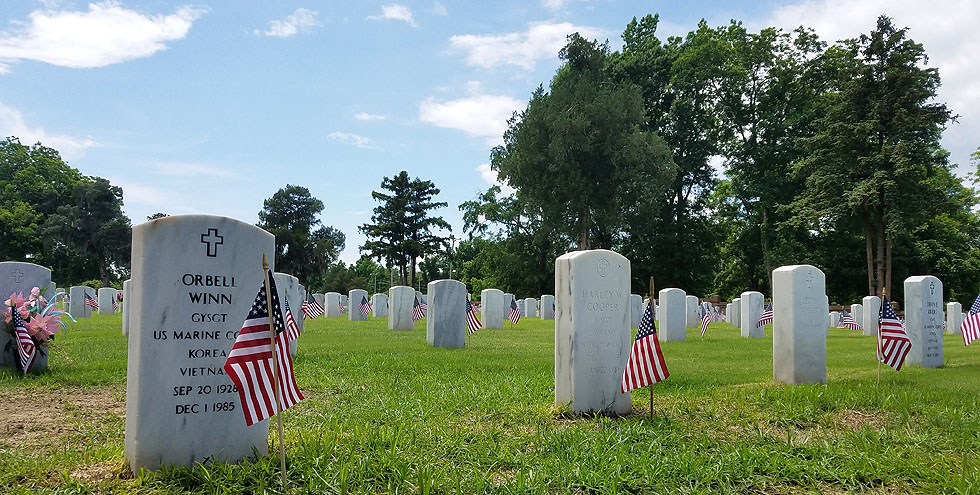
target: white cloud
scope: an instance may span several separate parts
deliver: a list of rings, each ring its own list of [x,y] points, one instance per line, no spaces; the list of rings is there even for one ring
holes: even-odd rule
[[[516,192],[516,190],[510,186],[499,181],[497,171],[493,170],[488,163],[484,163],[475,168],[480,174],[482,179],[489,185],[497,185],[501,187],[501,192],[504,196],[508,196]]]
[[[219,167],[203,164],[180,162],[167,162],[154,165],[154,173],[161,176],[178,177],[194,177],[207,176],[219,178],[237,178],[239,175],[229,170]]]
[[[502,144],[502,136],[507,127],[507,120],[512,116],[513,112],[523,109],[526,103],[507,96],[475,94],[469,97],[442,102],[438,102],[430,97],[423,101],[419,107],[421,121],[441,127],[461,130],[472,136],[486,137],[488,145]]]
[[[360,148],[373,149],[375,147],[371,139],[351,133],[339,132],[333,132],[327,135],[328,139],[339,142],[343,144],[349,144]]]
[[[316,27],[321,25],[316,18],[318,12],[303,8],[297,8],[294,12],[282,20],[273,20],[269,22],[269,29],[266,31],[254,30],[254,34],[284,38],[293,36],[299,33],[309,33]]]
[[[115,0],[88,4],[88,12],[57,10],[37,10],[29,14],[30,22],[18,23],[23,28],[14,33],[3,33],[0,38],[0,72],[4,64],[19,60],[35,60],[59,66],[74,68],[87,68],[100,67],[148,56],[167,48],[165,42],[184,38],[195,20],[206,11],[188,6],[180,7],[174,14],[148,16],[124,8]]]
[[[453,48],[465,52],[466,64],[487,69],[508,64],[515,65],[526,70],[533,70],[538,60],[550,58],[556,59],[559,51],[566,44],[568,35],[577,32],[587,39],[599,39],[606,33],[600,28],[574,25],[568,22],[555,24],[545,23],[531,23],[525,33],[511,33],[495,35],[455,35],[450,38],[450,43]]]
[[[368,19],[373,20],[394,20],[403,21],[414,27],[418,27],[418,26],[414,19],[410,8],[406,6],[397,4],[388,4],[381,7],[382,11],[380,15],[376,16],[369,16]]]
[[[849,0],[808,0],[776,9],[766,24],[789,29],[802,25],[813,28],[822,39],[831,42],[870,33],[876,26],[877,17],[882,14],[890,16],[897,27],[909,27],[908,37],[923,45],[929,57],[929,66],[938,68],[942,79],[942,87],[938,90],[939,100],[947,103],[954,114],[960,114],[959,124],[952,124],[944,136],[943,145],[952,152],[951,161],[968,166],[970,152],[976,149],[978,144],[976,136],[980,135],[980,78],[975,59],[980,50],[980,38],[976,34],[976,25],[980,15],[980,3],[975,0],[931,0],[927,5],[917,0],[864,0],[860,2]]]
[[[448,16],[448,12],[445,6],[438,1],[434,1],[432,8],[430,11],[432,13],[439,16]]]
[[[50,134],[40,127],[29,127],[25,122],[21,113],[17,109],[0,104],[0,137],[4,138],[12,136],[19,138],[23,145],[32,145],[38,142],[45,146],[58,150],[62,157],[68,161],[82,157],[88,148],[99,145],[90,137],[83,138],[61,135]]]
[[[384,120],[387,118],[385,115],[373,114],[365,112],[360,112],[354,115],[355,119],[365,121]]]

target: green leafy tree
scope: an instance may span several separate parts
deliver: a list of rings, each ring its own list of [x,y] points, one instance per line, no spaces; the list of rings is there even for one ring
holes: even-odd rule
[[[908,38],[906,29],[897,29],[888,17],[880,16],[875,31],[829,49],[825,55],[837,70],[834,89],[825,94],[821,114],[815,121],[815,135],[802,139],[807,153],[795,165],[796,178],[805,180],[805,188],[795,204],[798,217],[811,229],[820,230],[839,221],[854,221],[864,232],[868,291],[879,295],[885,288],[891,294],[895,241],[908,235],[935,214],[944,198],[933,178],[948,168],[947,155],[939,146],[940,133],[952,116],[944,104],[934,102],[940,79],[937,69],[924,67],[926,56],[923,46]]]
[[[325,208],[320,200],[312,196],[307,188],[288,184],[264,202],[263,210],[259,212],[259,226],[276,236],[276,255],[275,266],[278,271],[291,274],[311,284],[322,278],[325,271],[330,264],[337,259],[345,244],[345,235],[334,227],[323,226],[317,216]]]
[[[503,146],[492,149],[491,165],[501,179],[517,190],[517,197],[550,228],[574,239],[579,249],[612,248],[623,227],[626,213],[642,195],[660,195],[673,176],[675,170],[667,146],[659,136],[642,128],[646,118],[640,89],[632,84],[618,82],[610,78],[606,70],[608,47],[572,34],[559,54],[564,64],[550,84],[549,93],[541,87],[534,91],[526,109],[509,120]]]
[[[447,240],[434,234],[433,229],[451,230],[451,226],[442,217],[432,216],[432,210],[445,207],[448,203],[432,201],[439,191],[430,180],[410,179],[406,170],[391,178],[383,177],[381,188],[389,193],[373,191],[371,196],[381,204],[374,208],[370,223],[364,224],[358,228],[368,238],[360,249],[379,261],[398,268],[400,283],[415,286],[417,260],[445,247]]]

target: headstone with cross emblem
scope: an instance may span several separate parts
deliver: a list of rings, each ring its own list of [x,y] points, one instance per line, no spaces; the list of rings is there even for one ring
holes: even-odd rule
[[[167,465],[190,466],[213,459],[234,463],[255,453],[264,457],[268,447],[268,424],[266,420],[247,428],[237,390],[222,368],[263,281],[262,256],[274,263],[275,236],[253,225],[230,218],[208,215],[180,215],[161,218],[132,227],[132,283],[124,305],[130,306],[126,404],[125,456],[133,473],[142,468],[154,470]]]
[[[416,292],[412,287],[406,286],[394,286],[389,289],[389,305],[388,326],[389,330],[414,330],[415,321],[412,314],[416,297]]]
[[[906,364],[919,365],[925,368],[938,368],[944,364],[943,332],[943,284],[936,276],[913,276],[904,280],[905,302],[904,300],[906,330],[911,341],[912,348],[908,355]]]
[[[504,293],[498,289],[484,289],[481,293],[481,322],[485,329],[503,329],[503,322],[506,314],[509,314],[509,310],[505,313],[503,307]]]
[[[116,299],[117,290],[111,287],[104,287],[97,290],[98,307],[98,314],[115,314],[115,309],[112,302]]]
[[[658,329],[658,333],[660,341],[686,341],[687,314],[687,297],[684,290],[677,288],[666,288],[659,291],[659,297],[660,305],[656,315],[659,320],[660,325]]]
[[[739,299],[740,303],[740,333],[742,337],[751,338],[764,338],[765,334],[765,327],[757,324],[764,310],[764,297],[762,293],[755,291],[747,291],[742,293]]]
[[[461,281],[447,279],[442,279],[429,282],[427,286],[427,293],[429,297],[427,303],[426,328],[426,341],[430,346],[443,348],[465,348],[466,330],[466,287]]]
[[[97,305],[97,297],[96,290],[90,287],[84,286],[71,286],[69,294],[70,299],[69,312],[74,318],[86,318],[91,317],[94,310],[86,301],[94,301]]]
[[[339,293],[335,292],[327,292],[325,295],[325,304],[324,308],[326,317],[337,317],[341,316],[341,306],[342,300]]]
[[[828,307],[825,301],[825,274],[812,265],[793,265],[777,268],[773,272],[773,369],[775,381],[792,384],[826,383],[826,344]]]
[[[963,321],[962,314],[962,307],[960,302],[950,302],[945,306],[947,307],[946,314],[946,333],[951,334],[961,334],[961,326]]]
[[[631,393],[622,394],[620,389],[623,373],[631,348],[631,341],[629,301],[631,269],[630,261],[620,254],[607,250],[589,250],[567,253],[557,258],[555,265],[555,291],[558,309],[555,322],[555,406],[568,408],[571,414],[589,414],[598,413],[618,415],[631,411]]]
[[[45,289],[43,294],[46,299],[53,297],[54,293],[51,278],[51,270],[45,267],[31,263],[23,262],[8,261],[0,263],[0,301],[6,301],[14,293],[19,293],[26,299],[30,299],[30,294],[33,288]],[[18,356],[15,342],[11,334],[0,330],[0,368],[16,369]],[[41,348],[32,370],[38,371],[47,368],[48,348]],[[3,312],[10,314],[10,307],[4,307]]]

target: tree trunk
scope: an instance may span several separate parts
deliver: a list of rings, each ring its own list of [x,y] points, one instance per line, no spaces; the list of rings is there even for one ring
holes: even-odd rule
[[[580,220],[580,230],[577,239],[579,250],[587,250],[591,249],[590,237],[591,223],[590,210],[587,205],[583,207],[582,216]]]
[[[890,295],[891,294],[892,284],[892,242],[890,236],[889,236],[885,246],[886,252],[885,261],[886,265],[885,280],[884,286]]]
[[[872,222],[870,220],[869,205],[865,199],[863,206],[863,214],[862,218],[866,241],[866,254],[867,268],[868,290],[868,295],[877,295],[874,279],[873,246],[872,234],[873,234]]]
[[[411,280],[410,286],[414,288],[416,287],[416,263],[417,259],[414,255],[411,258],[411,265],[410,282]]]
[[[767,211],[763,208],[762,215],[762,229],[760,229],[760,238],[762,249],[764,268],[766,272],[766,278],[769,284],[769,290],[764,290],[761,292],[771,294],[773,269],[770,251],[769,237],[766,233],[769,231],[768,224],[768,216]]]
[[[883,283],[885,279],[885,270],[884,255],[885,247],[884,226],[879,215],[879,221],[877,227],[876,254],[875,264],[876,266],[876,278],[879,288],[879,295],[884,292],[881,292],[885,287]]]

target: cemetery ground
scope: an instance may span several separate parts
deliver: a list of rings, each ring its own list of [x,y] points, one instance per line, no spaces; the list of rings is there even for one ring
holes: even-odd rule
[[[688,328],[687,341],[661,344],[672,376],[654,387],[654,417],[650,420],[648,391],[633,393],[633,413],[623,417],[572,417],[554,407],[554,323],[529,318],[468,337],[465,349],[439,349],[426,346],[423,319],[413,331],[388,331],[384,318],[352,323],[344,317],[307,321],[294,369],[307,400],[285,412],[288,493],[813,493],[977,493],[980,489],[980,358],[976,348],[964,348],[959,335],[945,335],[945,368],[929,370],[910,366],[897,373],[885,367],[879,394],[875,387],[874,339],[857,331],[830,329],[826,385],[787,386],[773,383],[771,325],[764,339],[744,339],[728,324],[713,322],[703,342],[698,329]],[[0,493],[280,493],[277,449],[258,461],[239,464],[212,463],[131,475],[123,457],[127,340],[120,333],[120,315],[98,315],[71,325],[68,334],[58,336],[47,374],[25,377],[0,371]],[[277,442],[273,422],[269,442]]]

